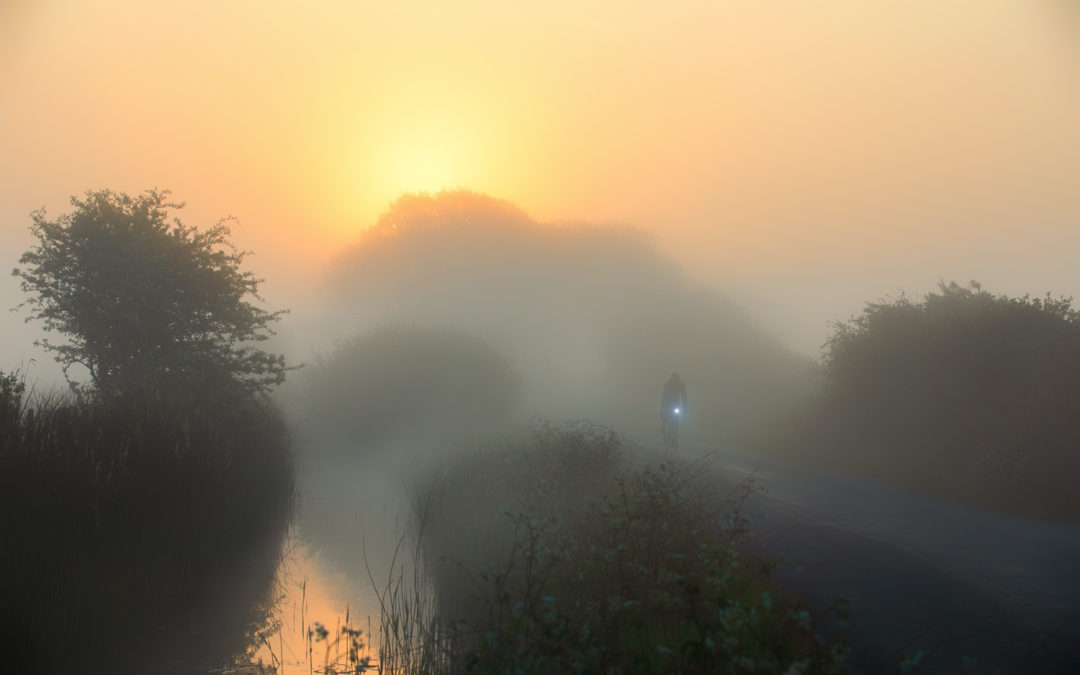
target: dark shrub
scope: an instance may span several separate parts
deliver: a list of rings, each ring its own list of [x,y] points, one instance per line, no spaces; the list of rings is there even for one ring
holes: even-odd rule
[[[765,578],[775,564],[743,557],[736,545],[747,530],[740,508],[744,492],[716,496],[699,477],[704,465],[630,466],[624,458],[636,449],[607,429],[581,423],[563,426],[541,425],[531,434],[451,465],[419,511],[417,559],[425,573],[416,575],[411,587],[391,586],[383,596],[381,664],[411,672],[456,673],[592,673],[839,672],[842,658],[839,647],[819,645],[814,636],[812,616],[792,597],[779,591]]]
[[[816,447],[816,454],[939,494],[1019,514],[1080,520],[1080,497],[1074,478],[1080,470],[1080,315],[1067,299],[1010,298],[991,294],[974,283],[965,288],[951,282],[917,303],[906,298],[867,305],[862,315],[837,326],[825,349],[826,389],[806,430]]]

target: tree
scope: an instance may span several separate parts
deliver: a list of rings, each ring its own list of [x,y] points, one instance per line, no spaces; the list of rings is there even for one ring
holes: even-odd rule
[[[66,344],[43,339],[37,343],[54,353],[68,380],[71,365],[84,365],[99,394],[130,393],[152,389],[203,396],[224,391],[261,392],[283,381],[286,368],[283,356],[265,352],[254,345],[274,334],[270,326],[283,312],[267,312],[245,299],[258,297],[259,279],[239,268],[248,252],[237,250],[229,240],[228,219],[202,231],[169,217],[169,209],[181,209],[184,203],[168,202],[168,190],[151,190],[135,196],[103,190],[71,198],[72,211],[50,221],[43,208],[33,213],[31,231],[39,242],[21,256],[13,275],[21,278],[21,288],[32,296],[21,305],[32,308],[28,320],[42,320],[45,329],[66,335]]]

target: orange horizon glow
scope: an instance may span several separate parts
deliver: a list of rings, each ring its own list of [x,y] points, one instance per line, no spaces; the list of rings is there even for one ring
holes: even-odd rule
[[[126,0],[89,4],[68,0],[17,1],[0,10],[0,146],[7,161],[0,168],[0,242],[6,255],[26,245],[27,212],[43,205],[56,214],[67,209],[67,196],[102,187],[131,192],[164,186],[189,203],[184,222],[206,225],[229,213],[239,218],[233,235],[271,285],[299,283],[359,236],[400,193],[465,188],[513,202],[541,221],[627,222],[656,233],[659,246],[705,283],[749,297],[780,296],[817,278],[828,288],[856,287],[860,298],[914,283],[930,286],[942,277],[976,275],[1005,292],[1080,292],[1080,275],[1071,264],[1080,241],[1080,54],[1074,39],[1078,12],[1057,0],[867,3],[848,0],[818,6],[795,2],[689,3],[673,8],[650,4],[560,2],[528,7],[495,2],[390,4],[325,0],[309,4],[196,2],[167,7]],[[818,323],[835,317],[836,304],[818,309]]]

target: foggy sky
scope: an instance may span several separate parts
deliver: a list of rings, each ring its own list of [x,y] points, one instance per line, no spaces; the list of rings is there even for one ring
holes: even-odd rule
[[[181,215],[186,223],[205,226],[230,213],[239,218],[234,240],[254,252],[247,265],[265,279],[269,305],[303,307],[321,281],[321,270],[404,191],[465,187],[511,201],[539,220],[632,224],[655,233],[658,245],[697,281],[742,302],[790,347],[815,356],[831,322],[886,294],[926,292],[940,279],[979,279],[991,292],[1080,294],[1080,55],[1077,6],[1061,0],[864,3],[749,2],[662,4],[445,2],[186,3],[168,6],[121,0],[96,3],[21,0],[0,4],[0,256],[5,272],[29,245],[29,211],[44,205],[55,216],[68,210],[67,196],[102,187],[131,192],[166,186],[191,205]],[[36,330],[8,311],[0,315],[4,370],[26,357]],[[16,280],[5,276],[0,299],[6,309],[20,300]]]

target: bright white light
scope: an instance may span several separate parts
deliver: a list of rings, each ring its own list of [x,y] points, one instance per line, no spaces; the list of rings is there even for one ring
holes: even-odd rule
[[[673,413],[677,415],[680,414],[680,408],[675,408]]]

